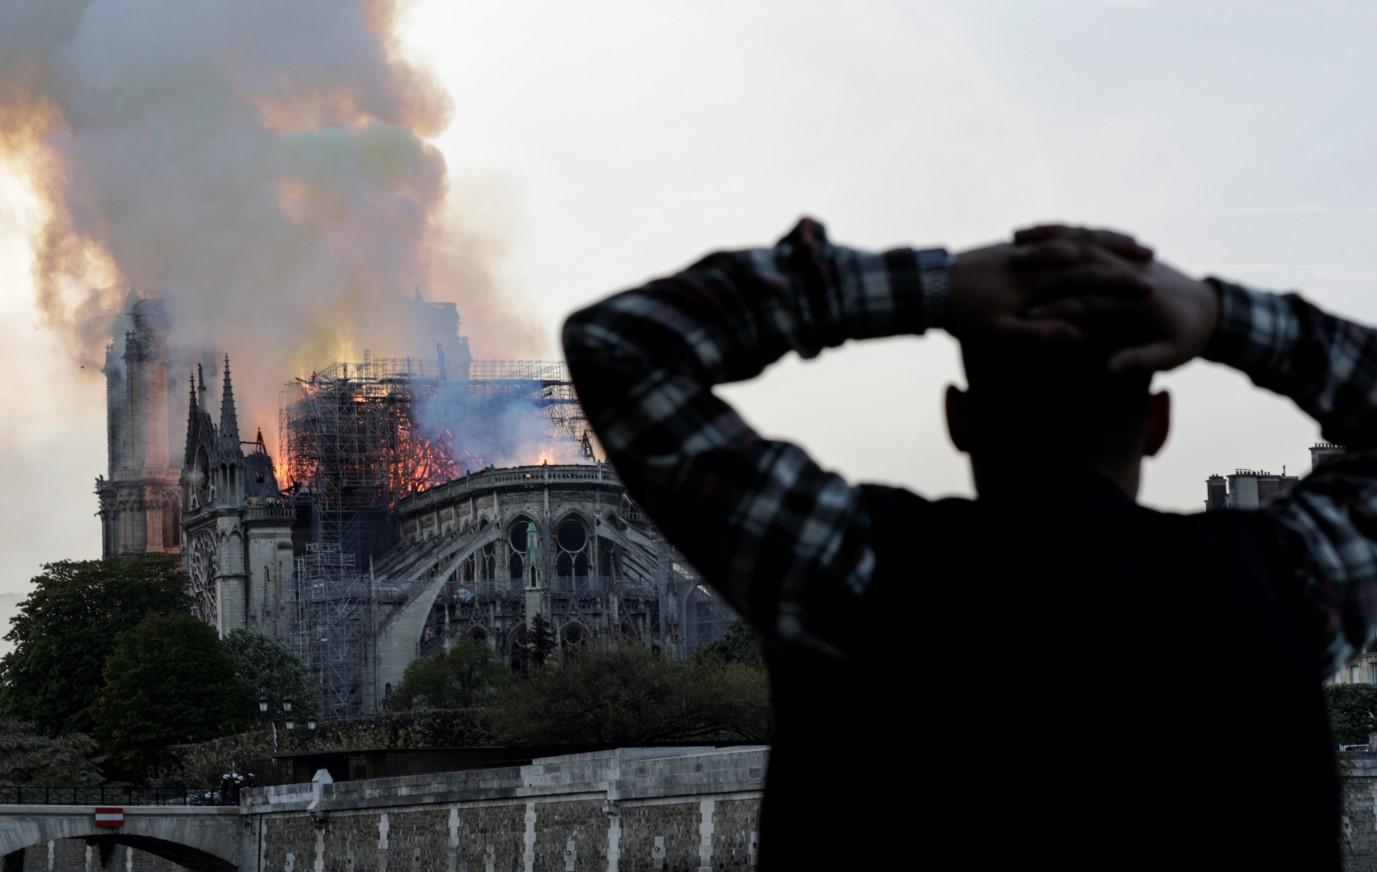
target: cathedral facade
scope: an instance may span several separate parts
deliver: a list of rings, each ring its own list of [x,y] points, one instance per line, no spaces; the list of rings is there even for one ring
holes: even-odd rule
[[[191,387],[184,456],[179,482],[185,542],[184,561],[196,614],[223,634],[243,627],[283,641],[289,639],[294,615],[294,561],[292,535],[293,511],[282,499],[271,458],[259,433],[254,443],[240,441],[229,361],[225,359],[218,425],[208,410],[204,377],[199,373]]]
[[[531,452],[569,435],[570,416],[581,414],[559,363],[470,361],[462,337],[436,345],[435,363],[353,365],[327,388],[324,372],[297,381],[298,393],[314,399],[284,417],[284,449],[295,479],[285,489],[262,437],[242,439],[229,358],[225,358],[216,401],[211,399],[203,365],[170,350],[167,317],[159,300],[133,300],[106,355],[109,477],[97,479],[105,557],[178,556],[185,569],[196,615],[223,635],[243,628],[280,641],[297,652],[320,684],[322,717],[338,717],[383,710],[409,664],[464,639],[482,640],[514,669],[551,650],[629,639],[679,659],[724,633],[732,615],[638,510],[609,466],[596,462],[510,466],[433,474],[412,490],[380,486],[416,471],[437,456],[417,427],[419,398],[462,388],[478,399],[468,411],[501,409],[494,396],[533,408],[539,437]],[[458,330],[453,305],[413,304],[447,333]],[[171,372],[188,372],[190,385],[172,389]]]

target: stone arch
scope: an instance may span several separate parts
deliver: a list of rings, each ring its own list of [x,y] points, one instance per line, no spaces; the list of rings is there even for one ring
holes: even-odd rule
[[[94,807],[54,806],[20,806],[4,806],[4,815],[11,825],[0,829],[0,857],[17,851],[33,849],[50,841],[77,839],[102,847],[103,853],[117,845],[131,847],[193,869],[232,872],[238,868],[239,828],[239,807],[212,808],[180,807],[126,808],[124,825],[116,832],[94,826]]]
[[[501,529],[489,526],[473,536],[456,538],[453,547],[446,547],[423,565],[410,572],[410,582],[425,582],[417,593],[379,628],[377,641],[378,661],[383,666],[377,679],[378,684],[387,683],[398,684],[406,667],[414,660],[419,650],[422,636],[436,600],[453,574],[469,557],[497,540]],[[430,574],[438,566],[440,570]]]

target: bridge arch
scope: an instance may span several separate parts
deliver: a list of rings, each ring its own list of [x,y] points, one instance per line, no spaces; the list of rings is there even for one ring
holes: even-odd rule
[[[124,824],[116,830],[95,826],[95,806],[0,805],[0,856],[33,849],[53,841],[72,839],[96,846],[105,852],[116,846],[127,846],[177,863],[190,869],[214,872],[235,872],[239,863],[240,819],[238,806],[221,807],[141,806],[124,808]]]

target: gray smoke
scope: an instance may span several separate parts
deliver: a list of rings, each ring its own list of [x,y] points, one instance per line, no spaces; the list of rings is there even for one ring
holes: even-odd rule
[[[454,299],[462,312],[499,313],[505,308],[492,297],[481,239],[446,234],[439,219],[447,188],[446,162],[425,139],[446,127],[452,107],[433,80],[398,56],[394,33],[399,4],[393,0],[177,0],[14,0],[0,6],[0,147],[35,177],[47,215],[34,266],[43,315],[83,363],[99,363],[115,315],[130,290],[167,299],[177,338],[192,358],[208,347],[233,355],[244,429],[275,424],[278,387],[289,377],[336,360],[358,360],[366,347],[380,354],[405,354],[414,346],[393,304],[423,288],[428,297]],[[533,334],[494,315],[467,333],[514,345],[506,355],[529,354]]]

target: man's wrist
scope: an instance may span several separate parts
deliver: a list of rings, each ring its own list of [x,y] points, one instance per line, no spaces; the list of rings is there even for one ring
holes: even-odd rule
[[[929,248],[914,250],[918,268],[925,325],[929,328],[944,328],[948,321],[952,283],[953,268],[956,260],[955,255],[945,248]]]

